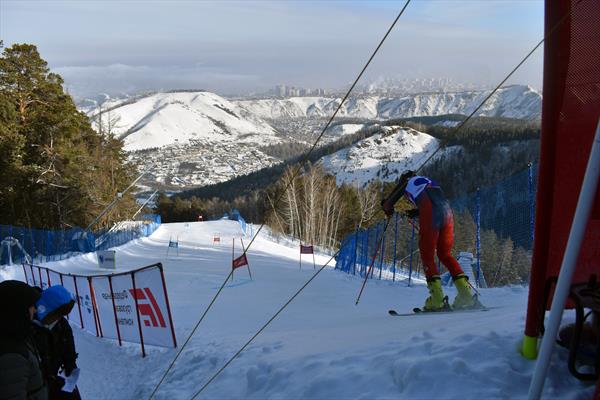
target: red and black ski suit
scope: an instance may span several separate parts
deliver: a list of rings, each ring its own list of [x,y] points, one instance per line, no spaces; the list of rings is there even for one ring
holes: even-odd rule
[[[453,213],[440,187],[430,179],[420,176],[415,176],[409,180],[405,192],[410,201],[418,207],[419,215],[419,248],[427,279],[440,275],[434,258],[436,251],[439,259],[454,277],[464,273],[457,261],[451,254],[454,241],[453,220]]]

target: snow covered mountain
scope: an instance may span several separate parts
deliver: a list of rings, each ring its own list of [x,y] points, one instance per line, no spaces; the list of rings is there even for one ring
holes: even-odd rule
[[[466,91],[451,93],[433,93],[417,94],[394,98],[375,96],[367,96],[351,98],[343,106],[338,115],[342,117],[349,117],[379,119],[405,118],[419,116],[432,116],[448,114],[459,114],[468,115],[489,95],[490,91]],[[311,97],[294,97],[287,99],[244,100],[235,102],[241,107],[263,118],[270,119],[308,117],[324,117],[332,114],[340,102],[341,98]],[[539,118],[541,114],[541,94],[529,86],[519,85],[515,85],[500,88],[475,115],[482,116],[528,119]]]
[[[166,189],[190,188],[222,182],[282,162],[281,158],[263,147],[277,144],[296,143],[312,144],[324,124],[324,117],[330,117],[342,99],[321,97],[296,97],[287,99],[229,100],[210,92],[192,90],[150,94],[122,99],[99,99],[101,106],[87,112],[97,129],[115,134],[123,139],[131,158],[143,167],[152,166],[151,173],[141,182],[148,186],[164,185]],[[339,113],[340,117],[361,118],[360,124],[353,121],[332,126],[322,138],[320,145],[326,145],[376,123],[368,120],[456,114],[468,114],[490,93],[482,91],[418,94],[401,97],[359,96],[348,99]],[[375,179],[394,179],[396,170],[418,161],[412,159],[434,138],[422,143],[412,140],[420,135],[407,136],[405,146],[401,145],[404,139],[384,133],[325,158],[324,163],[331,172],[340,174],[338,181],[364,184]],[[538,118],[540,113],[541,95],[528,86],[509,86],[501,89],[490,98],[477,115],[519,118]],[[401,160],[402,166],[390,160]]]
[[[109,130],[124,140],[126,151],[130,152],[130,157],[143,166],[154,166],[144,184],[149,185],[154,182],[176,187],[200,186],[223,181],[281,162],[260,151],[259,147],[282,142],[274,129],[260,118],[217,95],[208,91],[157,93],[140,98],[105,102],[101,109],[96,108],[89,113],[97,129]]]
[[[236,141],[260,143],[262,144],[279,142],[272,127],[257,117],[216,94],[208,92],[176,92],[172,93],[159,93],[142,98],[136,101],[118,104],[110,109],[110,117],[118,119],[114,127],[115,132],[124,139],[127,152],[177,144],[184,144],[194,140],[213,142],[227,142]],[[99,109],[93,113],[97,116]],[[101,120],[97,117],[96,124]]]
[[[382,127],[382,132],[362,140],[347,148],[343,149],[323,158],[321,162],[326,170],[336,177],[337,185],[346,184],[363,187],[374,180],[393,181],[406,169],[416,170],[439,146],[438,140],[427,134],[408,128],[401,128],[397,126]]]

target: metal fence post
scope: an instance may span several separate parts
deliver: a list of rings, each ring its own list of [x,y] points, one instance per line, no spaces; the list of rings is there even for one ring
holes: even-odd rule
[[[415,226],[411,224],[412,228],[412,232],[410,244],[410,252],[409,271],[408,286],[410,286],[411,282],[412,273],[413,259],[414,246],[415,230]]]
[[[478,288],[480,285],[480,264],[481,252],[480,254],[481,246],[481,237],[480,233],[481,225],[481,215],[480,211],[481,195],[480,188],[477,188],[476,197],[476,249],[477,257],[476,284]]]

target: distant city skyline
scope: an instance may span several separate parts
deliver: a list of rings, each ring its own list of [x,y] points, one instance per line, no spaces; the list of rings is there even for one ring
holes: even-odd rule
[[[405,1],[245,1],[241,2],[171,1],[140,2],[136,1],[24,1],[0,0],[0,36],[6,47],[16,43],[31,43],[37,45],[42,57],[48,61],[51,69],[63,76],[67,90],[76,97],[93,97],[100,93],[118,94],[171,89],[200,88],[226,95],[238,95],[267,92],[280,85],[329,90],[345,88],[355,77],[403,5]],[[387,78],[402,79],[448,78],[457,83],[489,87],[498,83],[543,36],[543,1],[452,1],[430,0],[411,3],[361,81],[363,85]],[[528,84],[540,90],[542,78],[542,51],[541,47],[508,83]]]

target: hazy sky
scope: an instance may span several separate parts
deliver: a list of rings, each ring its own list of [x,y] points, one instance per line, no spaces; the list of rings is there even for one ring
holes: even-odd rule
[[[308,87],[339,88],[352,81],[403,5],[404,1],[264,1],[219,2],[201,1],[28,1],[0,0],[0,37],[6,45],[25,42],[36,44],[51,68],[63,76],[71,93],[77,96],[92,96],[101,92],[117,93],[159,89],[202,88],[225,94],[263,91],[279,83]],[[367,80],[385,76],[400,78],[448,77],[457,81],[489,85],[498,83],[543,36],[543,0],[502,1],[488,0],[455,1],[451,0],[413,0],[368,71]],[[540,89],[542,80],[542,47],[510,82],[529,84]]]

